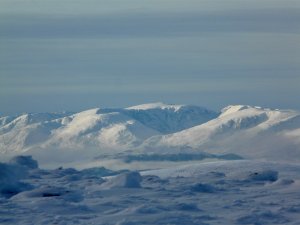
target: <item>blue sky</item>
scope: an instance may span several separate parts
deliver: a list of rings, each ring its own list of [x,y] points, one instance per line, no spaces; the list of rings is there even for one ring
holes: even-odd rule
[[[298,97],[300,93],[300,1],[256,0],[248,1],[154,0],[149,1],[143,0],[106,0],[45,0],[41,1],[25,0],[0,0],[0,114],[11,114],[23,112],[50,111],[75,111],[93,107],[120,107],[156,101],[202,105],[217,110],[229,104],[243,104],[258,105],[279,108],[289,108],[300,109]]]

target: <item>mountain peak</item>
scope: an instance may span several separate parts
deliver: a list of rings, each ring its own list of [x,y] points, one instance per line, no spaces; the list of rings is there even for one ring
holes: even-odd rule
[[[222,114],[222,115],[234,113],[238,111],[243,111],[241,110],[252,108],[251,106],[247,105],[231,105],[227,106],[221,110]]]
[[[154,103],[150,103],[138,105],[126,108],[126,109],[131,110],[141,110],[158,109],[170,109],[176,111],[177,111],[185,105],[166,104],[161,102],[156,102]]]
[[[272,110],[268,108],[265,108],[257,106],[243,105],[229,105],[221,110],[221,114],[220,117],[226,116],[230,114],[237,113],[235,112],[246,110],[262,111],[274,111]],[[279,111],[277,110],[273,110],[275,111]]]

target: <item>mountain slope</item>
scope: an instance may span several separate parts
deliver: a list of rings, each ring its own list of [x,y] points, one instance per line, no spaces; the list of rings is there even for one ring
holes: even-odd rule
[[[221,114],[217,118],[213,119],[206,123],[172,134],[152,137],[145,141],[143,148],[149,150],[168,149],[180,146],[182,147],[187,146],[199,150],[206,151],[212,153],[236,153],[246,157],[285,157],[284,151],[288,152],[300,157],[300,150],[292,136],[297,136],[293,130],[300,127],[300,116],[299,112],[288,110],[274,110],[248,106],[238,105],[236,106],[229,106],[223,109]],[[286,136],[290,137],[289,141]]]
[[[122,113],[138,121],[146,126],[158,131],[161,133],[166,134],[177,132],[186,129],[206,122],[216,117],[220,114],[202,107],[190,105],[169,105],[159,102],[157,103],[152,103],[139,105],[130,107],[123,109],[100,109],[101,113],[106,113],[117,112]]]
[[[46,147],[50,145],[65,148],[83,148],[88,147],[111,148],[115,148],[126,149],[137,145],[147,138],[160,133],[150,128],[146,127],[137,121],[121,113],[117,112],[102,114],[100,109],[92,109],[72,115],[69,122],[54,131],[50,140],[46,143]]]
[[[48,157],[55,154],[59,159],[63,153],[76,154],[81,157],[88,155],[92,157],[104,155],[112,155],[121,153],[130,154],[193,154],[197,153],[220,154],[234,154],[246,158],[259,158],[295,160],[300,159],[300,113],[292,110],[275,110],[243,105],[228,106],[218,113],[196,106],[174,105],[168,105],[161,103],[152,103],[121,109],[108,109],[96,108],[77,113],[32,113],[14,117],[0,117],[0,154],[7,154],[14,155],[22,153],[31,154],[43,154]]]
[[[52,149],[71,149],[75,150],[92,148],[102,150],[124,150],[134,148],[143,143],[143,141],[152,136],[170,133],[197,125],[207,121],[217,116],[217,113],[196,106],[168,105],[161,103],[152,103],[121,109],[103,109],[97,108],[73,114],[71,113],[32,113],[14,117],[4,117],[0,118],[0,152],[11,153],[26,152],[33,148]]]
[[[161,103],[154,103],[150,104],[145,104],[127,108],[125,112],[129,116],[139,121],[143,124],[164,134],[177,132],[186,129],[206,122],[217,117],[219,114],[213,111],[198,106],[184,105],[168,105]]]
[[[8,153],[17,152],[15,153],[26,151],[26,149],[34,144],[38,143],[42,143],[50,137],[52,130],[56,129],[61,126],[60,118],[68,115],[71,113],[29,113],[18,116],[0,118],[0,120],[4,121],[2,126],[0,126],[0,152]]]

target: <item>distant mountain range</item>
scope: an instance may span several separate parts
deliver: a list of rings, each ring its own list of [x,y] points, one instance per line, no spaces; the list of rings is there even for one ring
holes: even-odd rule
[[[130,152],[132,154],[163,154],[191,152],[205,152],[211,154],[224,154],[233,153],[245,158],[251,158],[300,161],[300,112],[291,110],[268,109],[243,105],[235,105],[226,107],[220,112],[215,112],[202,107],[186,105],[169,105],[161,103],[150,103],[127,108],[109,109],[96,108],[76,113],[30,113],[17,116],[0,117],[0,156],[23,154],[57,154],[70,153],[93,156]]]

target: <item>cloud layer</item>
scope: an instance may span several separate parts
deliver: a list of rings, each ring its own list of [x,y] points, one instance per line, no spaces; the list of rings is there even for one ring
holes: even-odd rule
[[[169,102],[180,102],[204,105],[214,108],[219,108],[224,105],[237,103],[256,104],[278,107],[300,108],[294,96],[299,95],[300,48],[299,44],[300,34],[300,4],[296,1],[253,1],[245,3],[244,1],[230,1],[225,4],[218,1],[189,1],[184,3],[180,1],[125,1],[76,1],[11,1],[3,0],[0,12],[0,104],[3,114],[31,110],[43,111],[68,109],[75,110],[96,105],[123,106],[141,102],[163,100]],[[72,99],[88,99],[88,101],[76,102]],[[63,103],[58,103],[57,97],[64,99]],[[113,96],[119,96],[117,100]]]

